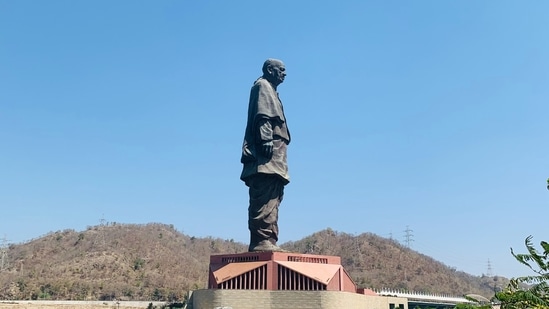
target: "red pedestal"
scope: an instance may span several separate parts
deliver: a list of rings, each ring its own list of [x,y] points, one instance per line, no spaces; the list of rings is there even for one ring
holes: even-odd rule
[[[250,253],[215,255],[210,257],[210,264],[208,289],[240,289],[263,290],[284,290],[337,291],[356,292],[356,285],[341,265],[341,257],[281,252],[248,252]]]

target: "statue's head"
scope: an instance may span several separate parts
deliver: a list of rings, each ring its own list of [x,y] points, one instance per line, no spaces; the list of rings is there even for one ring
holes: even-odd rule
[[[274,59],[268,59],[264,62],[262,70],[263,72],[263,77],[273,84],[275,87],[283,82],[286,75],[286,71],[284,63],[280,60]]]

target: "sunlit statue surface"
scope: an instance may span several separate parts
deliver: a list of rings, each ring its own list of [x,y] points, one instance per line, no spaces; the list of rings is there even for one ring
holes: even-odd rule
[[[278,224],[278,210],[284,194],[284,186],[289,183],[287,160],[287,146],[291,141],[282,104],[278,96],[277,87],[284,81],[286,74],[285,66],[282,61],[275,59],[267,59],[262,66],[263,75],[257,79],[251,89],[248,110],[248,115],[241,160],[243,167],[241,178],[249,188],[248,227],[250,231],[250,242],[248,251],[252,252],[265,251],[285,251],[276,245],[279,233]]]

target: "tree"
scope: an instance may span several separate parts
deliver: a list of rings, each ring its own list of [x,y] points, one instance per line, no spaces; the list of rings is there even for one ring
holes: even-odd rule
[[[525,241],[528,254],[516,254],[511,247],[511,253],[517,261],[529,267],[536,275],[515,278],[511,279],[507,288],[495,295],[496,299],[500,301],[502,309],[540,308],[549,308],[549,243],[543,241],[539,242],[544,252],[540,253],[534,248],[532,241],[532,236],[528,236]]]

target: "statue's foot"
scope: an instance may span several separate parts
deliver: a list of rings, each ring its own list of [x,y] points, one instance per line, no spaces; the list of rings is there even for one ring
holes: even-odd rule
[[[288,251],[283,249],[273,244],[269,241],[267,240],[263,240],[256,244],[250,244],[248,252],[290,252]]]

